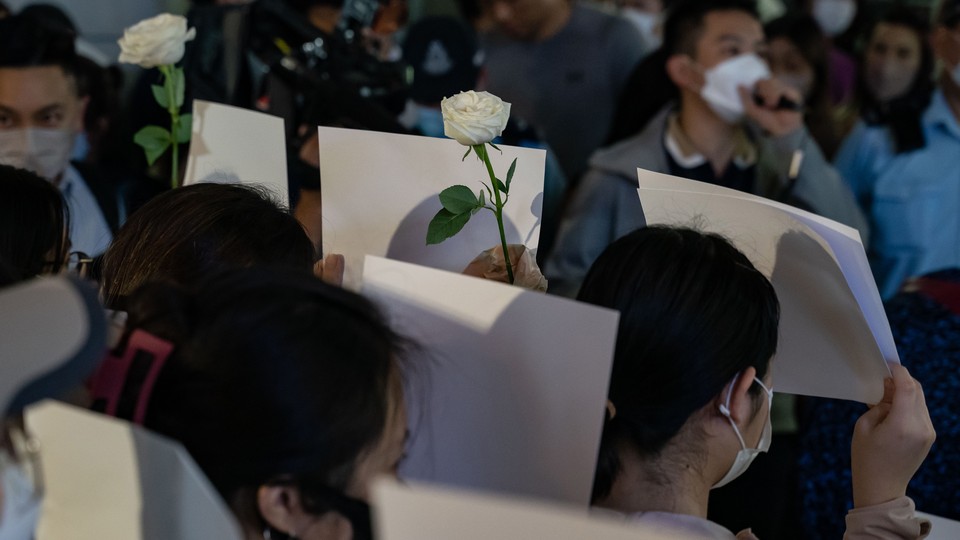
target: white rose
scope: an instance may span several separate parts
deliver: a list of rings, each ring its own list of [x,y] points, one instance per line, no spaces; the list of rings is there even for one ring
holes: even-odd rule
[[[484,144],[490,142],[502,133],[508,121],[510,112],[510,104],[502,101],[499,97],[487,92],[466,91],[442,100],[441,107],[443,118],[445,135],[456,140],[463,145],[471,146]]]
[[[151,68],[162,65],[173,65],[180,61],[183,56],[186,42],[192,40],[195,36],[195,28],[187,29],[187,20],[183,16],[173,15],[164,13],[142,21],[131,27],[124,30],[124,35],[118,42],[121,48],[120,62],[140,65],[145,68]]]

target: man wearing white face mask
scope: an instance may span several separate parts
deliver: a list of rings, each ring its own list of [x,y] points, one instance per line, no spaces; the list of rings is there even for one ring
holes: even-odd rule
[[[661,82],[674,88],[676,101],[666,104],[639,133],[595,153],[559,231],[555,250],[546,267],[552,291],[565,295],[574,295],[589,265],[609,243],[646,224],[636,197],[637,167],[737,189],[797,205],[866,232],[866,223],[850,192],[824,158],[804,127],[802,113],[796,109],[801,100],[799,93],[772,78],[765,62],[757,55],[765,49],[764,32],[751,2],[741,0],[694,0],[680,3],[671,10],[664,27],[663,72],[668,80]],[[641,92],[635,99],[644,100]]]
[[[83,116],[86,100],[78,94],[73,36],[30,18],[15,16],[0,20],[0,163],[31,170],[53,182],[63,193],[70,212],[70,233],[73,249],[95,256],[104,252],[112,238],[111,223],[116,226],[119,214],[115,187],[85,180],[69,162],[76,136],[83,129]]]

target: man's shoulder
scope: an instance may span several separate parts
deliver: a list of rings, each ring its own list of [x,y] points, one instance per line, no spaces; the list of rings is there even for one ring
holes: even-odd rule
[[[663,144],[663,139],[666,119],[672,107],[668,106],[649,121],[642,130],[632,136],[606,147],[600,148],[591,156],[589,163],[591,170],[603,171],[609,174],[614,174],[628,178],[635,183],[636,179],[636,168],[641,168],[658,172],[666,172],[666,159]]]

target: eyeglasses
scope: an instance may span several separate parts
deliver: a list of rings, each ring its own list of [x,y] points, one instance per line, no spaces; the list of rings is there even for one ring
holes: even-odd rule
[[[74,251],[69,254],[65,264],[67,271],[83,278],[87,277],[89,269],[93,262],[93,258],[82,252],[78,251]]]
[[[60,273],[66,271],[74,274],[82,278],[85,278],[94,259],[83,252],[77,251],[69,253],[62,265],[58,267],[58,262],[51,260],[44,261],[46,265],[44,271],[47,273]]]

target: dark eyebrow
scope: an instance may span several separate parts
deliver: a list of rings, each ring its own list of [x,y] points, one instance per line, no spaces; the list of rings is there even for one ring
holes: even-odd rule
[[[8,114],[9,115],[14,116],[18,116],[18,114],[15,110],[1,104],[0,105],[0,113]]]
[[[58,109],[62,109],[64,105],[57,103],[48,105],[35,112],[34,115],[37,116],[46,114],[57,111]]]

